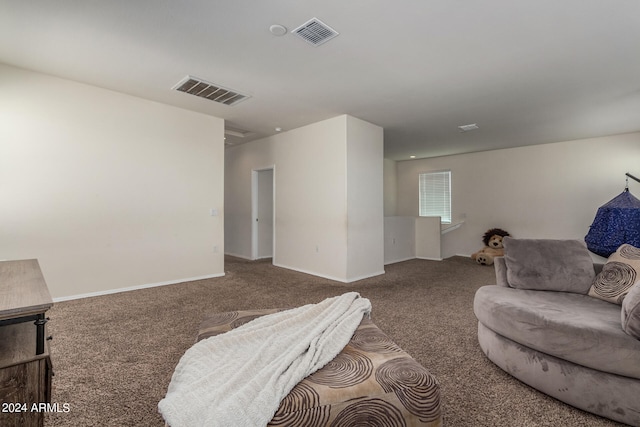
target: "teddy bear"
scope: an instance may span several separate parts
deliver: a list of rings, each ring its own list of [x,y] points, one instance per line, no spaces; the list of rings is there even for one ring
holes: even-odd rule
[[[495,257],[502,256],[504,255],[504,250],[502,242],[503,237],[511,235],[504,230],[498,228],[494,228],[487,231],[483,236],[483,240],[485,247],[479,251],[471,255],[471,258],[481,265],[493,265]]]

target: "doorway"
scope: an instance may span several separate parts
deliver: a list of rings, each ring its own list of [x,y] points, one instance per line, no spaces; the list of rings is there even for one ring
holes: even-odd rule
[[[252,171],[252,259],[274,258],[274,241],[275,193],[275,166],[265,168]]]

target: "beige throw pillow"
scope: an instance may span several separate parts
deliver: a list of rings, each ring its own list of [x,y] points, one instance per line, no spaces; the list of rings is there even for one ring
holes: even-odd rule
[[[640,340],[640,281],[637,281],[631,288],[627,295],[625,297],[622,303],[621,318],[622,329],[628,334]]]
[[[628,244],[623,244],[609,257],[602,270],[595,278],[589,291],[588,295],[616,304],[621,305],[625,297],[632,287],[640,277],[640,249]]]

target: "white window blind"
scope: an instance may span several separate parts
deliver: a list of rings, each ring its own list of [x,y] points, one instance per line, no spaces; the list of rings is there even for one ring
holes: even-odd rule
[[[441,171],[437,172],[423,173],[419,174],[419,216],[441,216],[441,223],[451,223],[451,171]]]

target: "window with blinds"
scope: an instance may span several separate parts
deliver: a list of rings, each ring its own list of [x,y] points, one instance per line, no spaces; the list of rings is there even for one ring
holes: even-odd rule
[[[451,223],[451,171],[439,171],[419,174],[419,216],[441,216],[441,223]]]

